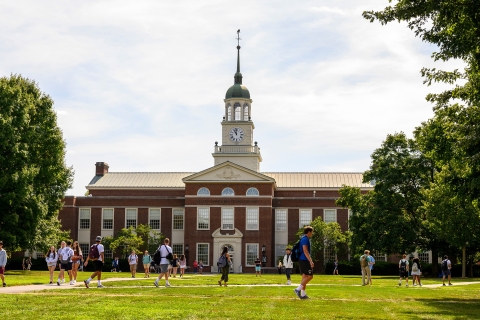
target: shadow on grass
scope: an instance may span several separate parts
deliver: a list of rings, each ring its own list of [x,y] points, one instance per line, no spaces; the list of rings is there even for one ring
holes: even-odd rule
[[[415,300],[427,306],[433,311],[424,311],[426,312],[412,310],[411,312],[400,312],[398,313],[410,317],[430,318],[433,316],[436,318],[442,318],[444,317],[456,319],[478,319],[480,308],[480,299],[467,299],[447,298],[442,299],[417,299]]]

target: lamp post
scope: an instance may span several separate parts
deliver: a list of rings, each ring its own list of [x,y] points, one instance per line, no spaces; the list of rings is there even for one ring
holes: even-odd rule
[[[265,267],[266,267],[267,258],[266,255],[266,247],[263,243],[261,250],[262,250],[262,266]]]

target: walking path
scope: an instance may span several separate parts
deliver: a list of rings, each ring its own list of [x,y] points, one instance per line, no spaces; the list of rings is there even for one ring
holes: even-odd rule
[[[33,293],[38,291],[49,290],[63,290],[84,287],[83,281],[79,281],[75,285],[63,284],[59,286],[55,283],[55,284],[36,285],[14,286],[8,286],[4,288],[0,288],[0,294],[10,294]],[[105,283],[117,281],[121,281],[142,280],[151,281],[153,287],[153,280],[156,278],[110,278],[102,280],[102,283]],[[233,287],[252,286],[258,287],[263,286],[283,286],[294,287],[295,284],[289,285],[263,284],[256,284],[254,285],[228,285]],[[452,286],[459,286],[475,284],[480,284],[480,281],[474,281],[472,282],[454,282]],[[443,287],[442,283],[437,284],[433,284],[423,285],[421,288],[434,288]],[[335,284],[309,284],[309,286],[335,286]],[[96,280],[92,280],[92,288],[96,290]],[[206,286],[180,286],[183,287],[211,287],[211,285]],[[144,288],[144,286],[135,286],[133,287]],[[414,287],[410,286],[409,288],[420,288],[419,286]],[[353,285],[356,286],[362,286],[360,285]],[[114,288],[120,288],[119,286]],[[133,288],[129,286],[128,288]]]

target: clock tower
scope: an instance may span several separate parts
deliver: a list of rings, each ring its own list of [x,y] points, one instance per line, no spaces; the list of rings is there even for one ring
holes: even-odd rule
[[[222,124],[222,141],[220,147],[216,141],[213,155],[214,159],[214,165],[229,161],[258,172],[260,169],[260,163],[262,160],[259,147],[253,139],[253,135],[254,125],[251,119],[252,103],[248,89],[242,83],[242,75],[240,72],[240,48],[239,41],[241,40],[239,36],[240,30],[236,31],[238,36],[237,55],[237,70],[234,76],[234,84],[227,90],[224,101],[225,105],[225,109]]]

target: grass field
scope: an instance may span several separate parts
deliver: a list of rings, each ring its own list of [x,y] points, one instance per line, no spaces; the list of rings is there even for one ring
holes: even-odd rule
[[[171,278],[171,288],[153,286],[153,278],[143,280],[143,274],[139,273],[136,279],[127,279],[131,276],[127,273],[113,274],[104,272],[104,278],[123,277],[125,280],[104,283],[104,289],[78,287],[67,290],[57,290],[53,289],[19,294],[3,294],[0,306],[0,316],[4,319],[117,319],[299,319],[347,319],[351,318],[392,319],[480,319],[480,284],[460,285],[460,281],[480,281],[480,279],[454,279],[452,287],[437,287],[433,285],[441,283],[441,279],[423,279],[423,287],[398,287],[397,277],[373,277],[373,286],[361,287],[361,276],[346,276],[316,275],[307,290],[310,300],[299,300],[293,292],[294,286],[285,286],[285,275],[265,275],[258,277],[252,274],[231,274],[228,287],[219,287],[217,283],[219,275],[196,275],[188,274],[183,278]],[[11,271],[6,274],[7,286],[48,283],[48,272],[33,272]],[[292,283],[298,283],[300,275],[292,275]],[[79,281],[88,277],[88,273],[79,273]]]

